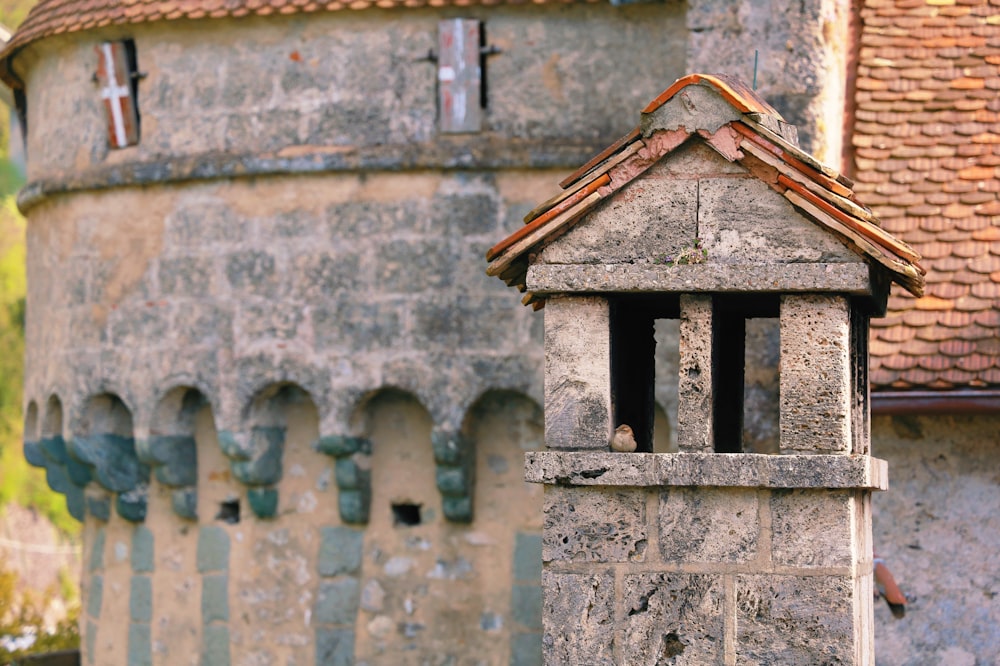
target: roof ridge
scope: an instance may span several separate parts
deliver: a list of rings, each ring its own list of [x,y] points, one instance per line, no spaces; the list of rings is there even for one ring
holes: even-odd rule
[[[917,297],[923,294],[925,270],[919,265],[920,255],[912,247],[881,229],[876,215],[854,197],[852,181],[799,148],[782,135],[758,121],[762,112],[780,120],[780,115],[736,78],[717,75],[692,74],[679,79],[644,108],[643,114],[653,113],[690,85],[707,85],[715,89],[740,115],[713,130],[678,127],[673,129],[653,128],[645,135],[639,127],[609,146],[559,183],[565,190],[533,209],[525,218],[526,226],[497,243],[487,252],[488,272],[525,291],[528,257],[559,236],[603,200],[617,192],[696,134],[729,162],[738,163],[779,193],[807,218],[843,240],[852,250],[888,271],[892,279]],[[534,300],[529,293],[526,304]]]

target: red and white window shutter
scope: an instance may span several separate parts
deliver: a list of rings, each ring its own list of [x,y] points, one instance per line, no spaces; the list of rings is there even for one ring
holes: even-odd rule
[[[98,57],[97,81],[106,116],[109,145],[114,148],[121,148],[138,144],[139,138],[139,121],[133,81],[136,74],[134,65],[135,59],[129,55],[129,44],[123,41],[101,42],[95,49]]]

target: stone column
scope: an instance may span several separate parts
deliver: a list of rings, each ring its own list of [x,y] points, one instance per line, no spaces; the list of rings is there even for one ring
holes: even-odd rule
[[[598,449],[607,448],[612,428],[611,377],[610,307],[607,299],[593,296],[559,296],[548,299],[545,310],[545,344],[546,354],[544,367],[545,439],[547,447],[555,449]]]

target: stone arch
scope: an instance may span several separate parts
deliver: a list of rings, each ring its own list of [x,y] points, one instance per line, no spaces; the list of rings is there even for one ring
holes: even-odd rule
[[[39,409],[37,404],[34,400],[30,400],[25,410],[23,429],[23,447],[24,455],[29,464],[36,467],[44,467],[44,459],[39,442]]]
[[[44,411],[36,409],[34,423],[31,423],[30,405],[26,421],[25,455],[29,464],[46,469],[46,481],[53,490],[65,495],[68,511],[75,518],[82,521],[85,513],[85,502],[83,489],[91,479],[90,470],[70,456],[62,433],[63,427],[62,408],[60,399],[54,394],[47,399]],[[32,433],[29,441],[28,432]]]
[[[536,660],[541,657],[541,528],[544,486],[523,481],[524,452],[544,448],[543,410],[539,403],[524,393],[503,388],[495,388],[483,392],[470,406],[463,424],[463,432],[475,450],[475,533],[490,535],[490,551],[479,549],[471,550],[469,557],[473,570],[491,570],[491,575],[482,579],[476,594],[484,616],[495,625],[509,627],[509,633],[483,631],[477,638],[484,650],[493,654],[503,654],[508,640],[511,654],[532,653]],[[508,566],[496,567],[497,560]]]
[[[198,412],[209,403],[200,389],[189,386],[178,386],[167,391],[157,402],[150,421],[148,435],[136,441],[136,451],[140,461],[150,466],[158,481],[171,490],[171,507],[174,513],[184,519],[197,520],[197,448],[195,440],[195,419]]]
[[[105,392],[89,396],[84,402],[73,430],[73,436],[67,446],[70,457],[88,468],[99,486],[111,493],[115,493],[115,509],[121,517],[131,522],[141,522],[145,519],[148,497],[149,468],[139,460],[135,447],[132,411],[117,394]],[[110,513],[102,508],[98,499],[91,498],[87,505],[97,517]]]
[[[260,389],[243,406],[240,430],[221,430],[218,434],[220,446],[229,459],[233,476],[247,487],[247,497],[252,511],[260,518],[271,518],[276,515],[279,497],[277,486],[283,475],[283,459],[286,439],[289,426],[288,417],[290,411],[296,407],[303,407],[317,415],[318,409],[311,393],[295,383],[284,381],[269,384]]]

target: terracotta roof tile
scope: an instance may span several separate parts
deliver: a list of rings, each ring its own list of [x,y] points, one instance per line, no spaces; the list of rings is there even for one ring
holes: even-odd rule
[[[864,0],[858,79],[866,82],[856,90],[857,121],[852,143],[856,148],[857,192],[862,200],[876,194],[886,228],[912,244],[924,257],[928,269],[926,295],[923,299],[891,297],[887,319],[872,321],[872,376],[874,390],[996,388],[1000,383],[997,361],[1000,350],[1000,151],[1000,82],[1000,24],[996,20],[998,0]]]

